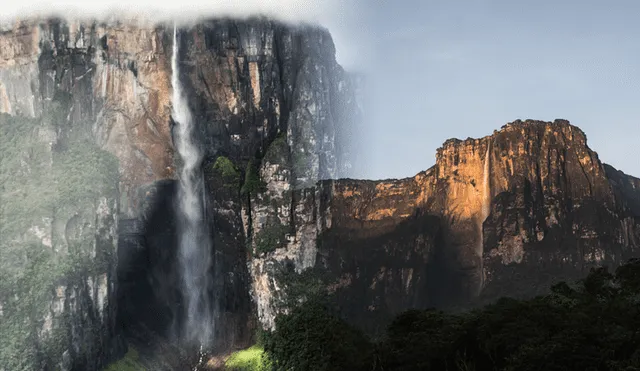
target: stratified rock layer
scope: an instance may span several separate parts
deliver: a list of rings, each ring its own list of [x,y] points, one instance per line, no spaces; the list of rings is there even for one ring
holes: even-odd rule
[[[529,120],[510,123],[490,136],[479,139],[449,140],[437,151],[435,166],[411,178],[379,181],[341,180],[320,182],[317,186],[300,191],[291,190],[286,161],[263,160],[262,175],[268,186],[252,203],[255,254],[251,264],[258,315],[264,326],[273,327],[275,314],[287,310],[285,297],[299,285],[309,287],[309,275],[332,293],[350,319],[371,331],[379,331],[389,317],[409,308],[466,306],[504,296],[529,296],[545,292],[554,281],[580,279],[592,267],[604,265],[614,266],[640,254],[639,180],[601,163],[596,153],[589,149],[584,132],[565,121],[543,122]],[[284,224],[284,239],[272,241],[270,249],[256,244],[260,230]],[[282,276],[284,270],[303,274]]]

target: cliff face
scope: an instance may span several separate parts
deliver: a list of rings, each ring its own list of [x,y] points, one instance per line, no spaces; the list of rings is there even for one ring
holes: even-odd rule
[[[595,265],[616,265],[640,252],[640,181],[601,163],[588,147],[584,133],[567,122],[516,121],[482,139],[448,140],[437,152],[435,166],[408,179],[374,181],[343,179],[352,164],[351,139],[360,116],[357,99],[358,83],[336,63],[330,34],[321,28],[288,26],[261,18],[238,21],[220,19],[179,29],[181,79],[194,118],[206,189],[206,218],[214,245],[212,299],[219,308],[218,349],[248,344],[256,326],[273,328],[275,316],[311,295],[328,292],[349,320],[371,332],[380,331],[391,316],[409,308],[448,307],[478,303],[504,295],[532,295],[546,289],[552,281],[579,278]],[[172,369],[184,364],[179,348],[169,352],[165,341],[180,324],[182,308],[176,256],[175,200],[179,162],[173,152],[170,98],[172,27],[130,22],[67,22],[50,20],[20,22],[0,32],[0,110],[2,183],[2,261],[25,263],[2,268],[0,303],[2,361],[18,370],[21,358],[5,358],[19,350],[29,349],[31,365],[93,370],[122,351],[120,328],[126,328],[129,340],[163,358],[143,359],[151,369]],[[29,301],[19,296],[33,286],[43,290]],[[29,331],[17,335],[21,323],[30,323]],[[120,228],[116,255],[116,222]],[[22,306],[28,301],[29,317]]]
[[[85,123],[98,145],[118,157],[122,171],[119,187],[122,193],[121,212],[126,215],[134,215],[133,195],[137,187],[151,181],[173,176],[175,170],[172,159],[172,147],[168,124],[170,109],[170,64],[168,58],[170,47],[169,38],[163,28],[138,26],[134,24],[46,21],[20,21],[13,29],[0,33],[0,80],[1,112],[28,117],[41,117],[51,102],[60,102],[64,107],[67,120],[72,123]]]
[[[93,208],[79,202],[75,207],[87,216],[109,204],[108,217],[113,228],[107,230],[92,222],[98,240],[109,240],[111,250],[107,276],[84,272],[95,263],[85,260],[70,274],[91,287],[98,287],[100,305],[109,310],[86,321],[86,304],[56,313],[101,335],[96,341],[71,334],[70,345],[52,351],[53,358],[39,357],[38,364],[62,364],[62,369],[94,369],[123,349],[106,343],[118,338],[115,330],[126,326],[130,340],[145,344],[150,336],[169,336],[179,323],[181,307],[176,263],[174,206],[176,169],[180,166],[172,145],[170,62],[173,27],[135,22],[25,20],[0,30],[0,110],[12,131],[13,121],[26,120],[44,128],[19,137],[51,144],[50,153],[73,151],[82,144],[113,159],[118,172],[110,183],[117,191]],[[333,41],[326,30],[313,27],[298,27],[258,18],[244,21],[212,20],[179,30],[181,78],[194,119],[200,149],[205,153],[203,164],[207,195],[206,214],[215,249],[213,272],[216,287],[211,294],[220,309],[219,339],[226,347],[245,344],[252,335],[252,310],[246,247],[254,219],[251,200],[262,186],[254,175],[271,143],[285,137],[290,164],[291,190],[313,186],[320,179],[342,177],[350,167],[347,141],[351,134],[346,124],[356,117],[353,81],[335,61]],[[30,222],[19,225],[15,233],[45,229],[52,212],[43,213],[44,226]],[[0,313],[14,313],[5,290],[0,297]],[[53,256],[44,259],[54,264],[72,254],[54,248]],[[174,360],[149,360],[155,370],[170,366]],[[115,225],[119,221],[119,250],[115,260]],[[76,325],[60,324],[60,331],[74,333]],[[3,176],[18,181],[3,162]],[[29,319],[35,324],[46,321],[44,313]],[[80,244],[83,251],[96,244],[86,240]],[[14,190],[5,188],[2,197],[12,197]],[[34,343],[23,343],[19,349],[33,349]],[[99,178],[94,187],[108,181]],[[24,183],[34,181],[25,175]],[[116,260],[119,280],[115,278]],[[61,298],[42,301],[54,303]],[[3,213],[11,217],[14,210]]]
[[[519,296],[536,294],[547,289],[552,281],[574,279],[587,273],[591,267],[604,265],[615,267],[630,258],[638,256],[640,225],[637,203],[640,198],[637,179],[623,174],[600,162],[596,153],[587,148],[585,134],[565,121],[557,120],[552,124],[528,123],[514,123],[495,135],[495,166],[492,170],[492,191],[494,196],[489,217],[484,224],[484,258],[486,282],[483,294],[489,297],[505,291]]]
[[[285,297],[296,294],[297,287],[321,287],[331,292],[351,320],[374,332],[391,316],[412,307],[455,307],[493,300],[501,296],[529,296],[545,292],[554,281],[581,279],[593,266],[615,266],[639,254],[640,221],[638,180],[601,163],[596,153],[587,148],[585,133],[563,120],[552,122],[516,121],[482,139],[448,140],[437,152],[436,165],[412,178],[380,181],[341,180],[320,182],[317,186],[300,192],[290,191],[286,167],[278,160],[265,159],[261,172],[267,184],[266,191],[252,203],[259,229],[254,226],[254,256],[251,264],[258,314],[264,326],[272,326],[275,313],[287,310]],[[272,239],[270,249],[261,246],[260,229],[273,229],[273,225],[284,225],[282,240]]]
[[[40,369],[46,366],[62,369],[79,368],[95,371],[104,365],[104,360],[119,354],[125,347],[116,322],[116,227],[118,215],[117,159],[88,140],[83,128],[64,119],[56,107],[46,107],[46,117],[35,118],[15,117],[0,113],[0,181],[2,188],[0,195],[0,340],[0,370],[27,370]]]
[[[120,193],[128,187],[118,185],[120,170],[129,171],[125,161],[120,168],[113,140],[117,131],[106,125],[102,114],[108,114],[109,99],[115,102],[114,85],[105,86],[111,80],[94,76],[110,76],[100,68],[109,69],[92,50],[98,43],[99,30],[91,33],[76,25],[67,31],[57,22],[34,23],[24,22],[0,33],[0,137],[2,189],[1,197],[0,250],[2,263],[0,289],[1,369],[12,370],[51,368],[96,370],[102,367],[106,361],[125,350],[116,321],[116,250]],[[104,89],[91,85],[100,80]],[[102,136],[98,132],[110,132],[113,136]],[[127,104],[119,98],[117,104]]]

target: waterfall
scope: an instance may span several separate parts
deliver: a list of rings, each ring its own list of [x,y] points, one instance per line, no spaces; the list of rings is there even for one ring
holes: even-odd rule
[[[479,239],[476,252],[479,258],[480,274],[480,285],[478,291],[479,294],[484,284],[483,257],[483,250],[484,248],[483,243],[484,239],[483,230],[483,224],[490,214],[491,198],[490,169],[490,157],[491,141],[489,140],[487,144],[487,148],[484,160],[483,173],[483,181],[481,199],[481,212],[478,224],[479,224]]]
[[[489,141],[487,145],[487,149],[484,160],[483,181],[482,208],[482,223],[489,216],[490,212],[491,195],[490,180],[490,157],[491,141]]]
[[[187,342],[202,346],[210,343],[214,325],[212,307],[210,300],[211,279],[209,273],[211,265],[211,244],[204,218],[204,180],[201,168],[202,154],[194,139],[192,117],[180,82],[178,60],[178,39],[177,30],[174,25],[172,60],[171,58],[172,74],[171,80],[172,88],[172,116],[176,124],[174,131],[174,143],[183,165],[179,174],[178,205],[178,227],[179,239],[178,254],[184,304],[184,311],[183,337]]]

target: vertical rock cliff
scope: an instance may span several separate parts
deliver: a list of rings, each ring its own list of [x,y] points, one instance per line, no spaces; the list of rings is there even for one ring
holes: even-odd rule
[[[436,166],[411,178],[396,180],[372,181],[347,180],[325,181],[304,190],[293,190],[285,157],[265,157],[261,170],[262,178],[267,184],[263,193],[252,202],[254,255],[251,261],[254,297],[259,318],[264,326],[273,327],[275,314],[287,310],[287,297],[299,298],[300,288],[307,297],[313,290],[329,291],[350,320],[373,332],[381,330],[386,318],[410,308],[466,306],[504,296],[530,296],[547,290],[554,281],[580,279],[592,267],[604,265],[615,266],[638,254],[640,225],[638,180],[601,163],[596,153],[587,146],[585,133],[566,121],[542,122],[529,120],[510,123],[490,136],[479,139],[449,140],[436,152]]]
[[[116,305],[116,255],[118,208],[118,162],[116,158],[96,145],[83,123],[74,123],[65,118],[68,109],[54,101],[42,109],[43,114],[36,118],[0,114],[0,181],[1,185],[0,202],[0,370],[30,370],[52,368],[67,370],[75,369],[98,370],[104,365],[104,360],[113,357],[123,350],[124,343],[115,321]]]
[[[131,23],[65,22],[58,20],[17,22],[14,28],[4,31],[0,38],[1,57],[0,66],[0,90],[3,102],[0,111],[13,115],[41,117],[51,102],[64,104],[66,119],[73,123],[84,123],[98,145],[118,157],[122,172],[119,183],[122,195],[121,210],[124,215],[134,215],[133,194],[140,185],[173,175],[172,147],[169,130],[170,69],[167,51],[170,47],[169,36],[163,28],[145,27]]]
[[[496,150],[493,154],[496,162],[491,176],[495,183],[491,214],[484,224],[484,253],[486,282],[485,295],[490,296],[504,291],[519,295],[532,295],[547,289],[552,281],[568,280],[585,275],[591,267],[605,265],[614,267],[638,255],[639,215],[634,207],[640,196],[636,178],[626,176],[601,163],[596,153],[589,149],[586,136],[581,130],[561,119],[553,123],[519,122],[508,125],[495,135]]]
[[[79,281],[98,289],[100,306],[110,309],[102,316],[92,316],[87,328],[100,335],[97,341],[73,336],[74,326],[59,327],[71,339],[48,360],[39,359],[42,364],[63,364],[63,369],[95,369],[122,348],[104,345],[114,340],[117,328],[127,328],[130,340],[146,344],[149,337],[170,338],[179,325],[176,320],[182,307],[176,268],[175,173],[182,165],[174,153],[171,108],[171,27],[136,21],[69,21],[52,19],[19,21],[0,30],[0,111],[12,131],[13,121],[26,120],[45,127],[56,113],[50,134],[23,134],[26,139],[53,136],[51,153],[74,151],[79,142],[115,161],[117,170],[111,185],[117,191],[95,205],[109,205],[92,208],[81,203],[74,205],[87,215],[96,210],[111,221],[112,228],[101,228],[95,221],[96,239],[110,241],[108,276],[83,272],[96,263],[85,259],[75,273]],[[354,82],[335,61],[335,50],[329,32],[318,27],[286,25],[259,17],[242,21],[226,19],[210,20],[180,29],[180,77],[193,118],[198,143],[205,154],[202,164],[207,195],[206,218],[212,237],[214,249],[211,273],[216,286],[211,293],[222,308],[216,329],[220,348],[246,344],[253,334],[253,306],[249,292],[252,280],[248,270],[252,236],[260,230],[260,195],[265,184],[260,178],[268,158],[275,156],[272,144],[283,142],[292,191],[312,187],[318,180],[343,176],[349,170],[349,123],[357,117]],[[79,322],[89,312],[77,308],[63,313],[65,317]],[[45,228],[34,222],[22,224],[16,233]],[[0,296],[3,313],[11,313],[7,291]],[[55,262],[71,254],[54,249],[49,261]],[[114,231],[119,222],[119,247],[116,260]],[[12,197],[14,191],[5,188],[2,197]],[[45,314],[30,318],[34,323],[46,318]],[[84,241],[81,248],[89,250],[93,243]],[[3,176],[13,179],[13,174],[3,169]],[[104,285],[110,289],[105,298]],[[96,183],[108,181],[96,177]],[[115,279],[116,261],[119,279]],[[34,181],[25,175],[24,181]]]

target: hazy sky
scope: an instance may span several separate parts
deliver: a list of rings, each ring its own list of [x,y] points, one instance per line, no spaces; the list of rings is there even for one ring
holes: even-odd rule
[[[359,153],[365,164],[359,167],[354,177],[381,178],[410,176],[433,165],[437,148],[448,138],[481,137],[516,119],[567,119],[587,132],[590,147],[598,152],[602,160],[632,175],[640,176],[640,162],[636,150],[640,132],[640,0],[539,0],[534,2],[505,0],[186,0],[179,1],[126,0],[58,0],[54,2],[39,0],[3,1],[3,16],[8,16],[50,8],[50,4],[67,14],[70,6],[81,14],[110,11],[114,7],[128,11],[146,11],[164,17],[204,15],[239,15],[255,12],[274,14],[286,20],[317,21],[327,26],[334,35],[339,61],[349,69],[367,71],[368,117],[359,137],[365,144]]]

